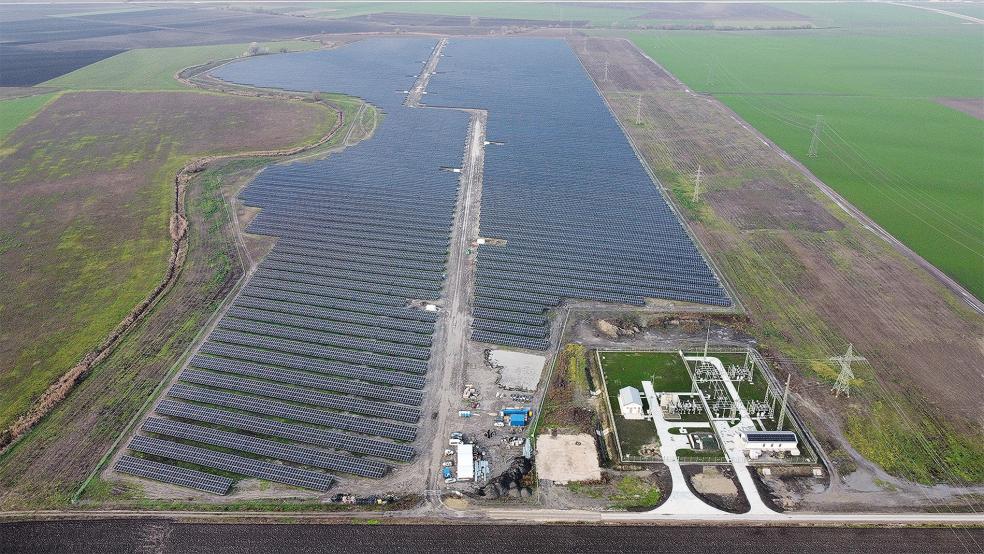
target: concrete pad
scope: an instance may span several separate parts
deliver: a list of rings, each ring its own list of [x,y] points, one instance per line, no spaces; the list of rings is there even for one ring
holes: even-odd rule
[[[490,350],[487,358],[490,365],[500,373],[499,386],[511,390],[535,391],[540,380],[546,360],[545,356],[505,350]]]
[[[582,481],[597,481],[601,479],[601,473],[594,439],[590,434],[582,434],[572,435],[561,435],[553,436],[545,434],[539,436],[536,445],[536,456],[537,472],[540,479],[552,481],[557,484]]]

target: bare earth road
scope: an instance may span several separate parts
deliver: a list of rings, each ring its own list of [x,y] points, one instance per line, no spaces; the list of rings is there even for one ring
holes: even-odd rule
[[[404,553],[439,552],[487,552],[520,551],[528,553],[551,552],[633,553],[638,552],[727,552],[731,554],[771,551],[775,552],[906,553],[968,552],[966,540],[951,529],[902,528],[740,527],[708,528],[671,526],[584,526],[532,525],[505,526],[401,525],[397,526],[337,525],[294,525],[221,524],[207,525],[148,519],[120,521],[79,521],[0,523],[0,553],[17,552],[158,552],[162,553],[313,552],[324,551]],[[971,530],[979,544],[984,539],[984,529]]]

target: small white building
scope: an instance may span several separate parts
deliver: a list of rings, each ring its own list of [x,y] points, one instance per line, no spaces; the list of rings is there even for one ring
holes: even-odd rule
[[[794,456],[798,456],[800,452],[798,448],[798,440],[796,434],[790,431],[744,431],[740,434],[742,442],[742,449],[748,453],[748,457],[752,459],[758,458],[764,453],[787,453]]]
[[[627,387],[620,389],[618,398],[621,415],[627,419],[636,420],[640,420],[645,418],[640,391],[634,387]]]
[[[462,443],[457,445],[457,474],[456,476],[459,481],[474,479],[474,444],[466,444]]]

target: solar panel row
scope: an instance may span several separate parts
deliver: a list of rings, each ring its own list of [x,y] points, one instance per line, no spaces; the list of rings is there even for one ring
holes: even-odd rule
[[[333,362],[233,345],[207,342],[200,348],[200,352],[221,357],[319,373],[367,381],[384,385],[394,385],[418,389],[423,388],[424,382],[423,376],[383,370],[350,364]]]
[[[210,493],[224,495],[228,493],[232,483],[231,479],[199,471],[126,455],[122,455],[114,466],[116,471],[166,483],[178,485]]]
[[[316,389],[338,392],[366,398],[415,405],[419,405],[423,399],[420,391],[399,388],[383,387],[369,383],[344,379],[337,379],[301,371],[292,370],[237,360],[218,358],[196,354],[189,362],[188,366],[239,375],[259,378],[277,382],[298,385]]]
[[[232,429],[286,439],[291,441],[309,444],[400,461],[410,461],[414,455],[414,449],[408,445],[390,442],[332,431],[321,428],[289,423],[263,417],[170,400],[162,400],[158,405],[156,412],[163,415],[218,425]]]
[[[361,399],[257,380],[242,378],[214,372],[188,369],[180,374],[179,380],[212,388],[240,392],[335,410],[412,423],[419,419],[419,410],[412,407]]]
[[[332,452],[244,435],[181,422],[151,417],[142,424],[142,431],[177,439],[183,439],[214,446],[262,456],[268,458],[292,462],[328,470],[348,473],[368,477],[382,477],[388,469],[386,465],[378,462],[339,455]]]
[[[373,399],[396,402],[413,405],[421,405],[422,395],[420,391],[391,387],[383,387],[369,383],[351,380],[332,378],[306,372],[235,360],[219,358],[197,354],[189,362],[189,366],[245,376],[255,377],[272,381],[297,385],[323,390],[333,391]]]
[[[342,335],[355,336],[427,347],[431,345],[432,340],[429,335],[357,324],[353,322],[343,323],[322,319],[245,307],[240,307],[237,302],[227,312],[228,318],[276,324],[296,328],[307,329]]]
[[[386,316],[354,312],[262,298],[257,298],[240,295],[232,305],[236,307],[254,308],[269,313],[278,312],[284,314],[309,317],[315,319],[356,324],[376,328],[410,331],[418,334],[427,335],[433,333],[434,327],[433,323],[402,319]]]
[[[324,492],[330,488],[334,480],[330,475],[305,469],[277,464],[203,448],[138,435],[133,437],[128,448],[133,451],[168,459],[191,463],[199,466],[226,471],[240,475],[258,478]]]
[[[391,422],[341,414],[314,408],[310,408],[278,401],[189,386],[178,383],[171,386],[168,392],[170,397],[206,404],[232,408],[244,411],[324,426],[354,432],[412,442],[416,434],[415,428],[396,424]]]

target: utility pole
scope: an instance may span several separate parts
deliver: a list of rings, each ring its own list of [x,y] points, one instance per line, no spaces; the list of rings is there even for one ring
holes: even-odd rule
[[[809,157],[817,158],[818,152],[818,148],[820,140],[820,134],[823,132],[824,120],[822,115],[817,115],[815,124],[812,130],[811,140],[808,153]]]
[[[790,379],[791,375],[787,375],[787,378],[784,391],[782,398],[780,413],[776,429],[776,431],[781,431],[783,427],[787,409],[788,396],[790,387]]]
[[[693,201],[695,204],[699,202],[699,197],[701,180],[702,176],[702,168],[699,163],[695,176],[694,192],[693,197]]]
[[[850,397],[850,384],[854,376],[851,366],[853,362],[867,361],[864,357],[858,356],[853,353],[853,345],[849,344],[846,354],[841,356],[835,356],[828,359],[837,363],[842,367],[831,390],[835,393],[835,397],[839,397],[840,392]]]
[[[641,115],[641,110],[642,98],[641,94],[640,94],[637,99],[636,125],[640,125],[642,124]]]

